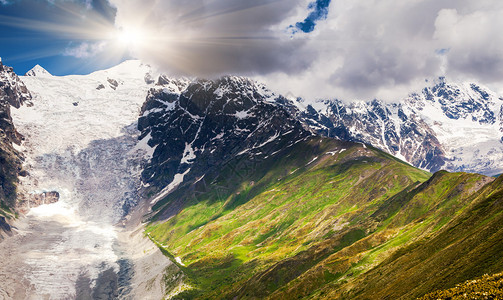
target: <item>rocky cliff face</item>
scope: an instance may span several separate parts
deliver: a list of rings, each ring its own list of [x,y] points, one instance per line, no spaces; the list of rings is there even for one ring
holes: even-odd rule
[[[500,174],[503,170],[503,99],[488,89],[472,83],[456,84],[447,82],[443,77],[418,93],[414,93],[400,102],[390,103],[379,101],[345,103],[337,100],[327,100],[308,104],[299,99],[289,104],[298,108],[296,115],[316,134],[348,140],[368,143],[410,163],[415,166],[434,172],[440,170],[477,172],[489,175]]]
[[[205,80],[173,80],[160,76],[156,88],[151,89],[142,110],[142,114],[138,123],[143,137],[154,150],[150,163],[142,174],[142,180],[155,193],[161,188],[165,189],[154,202],[161,198],[182,182],[199,180],[209,172],[215,171],[229,160],[241,156],[252,157],[256,160],[260,160],[310,135],[295,118],[291,116],[281,103],[277,102],[266,88],[248,79],[240,77],[225,77],[215,81]]]
[[[19,144],[23,137],[17,132],[13,124],[11,114],[11,106],[18,108],[24,103],[29,103],[31,96],[25,85],[13,71],[13,68],[3,65],[0,58],[0,206],[0,214],[6,214],[14,208],[16,203],[16,186],[18,175],[21,170],[21,154],[14,149],[13,144]]]

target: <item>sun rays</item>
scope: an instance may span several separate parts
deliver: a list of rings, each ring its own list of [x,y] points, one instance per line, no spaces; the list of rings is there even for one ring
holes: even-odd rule
[[[277,21],[270,15],[285,0],[260,0],[256,3],[220,1],[205,3],[196,0],[189,3],[146,1],[133,1],[111,0],[110,4],[118,9],[112,14],[103,14],[94,9],[72,1],[55,1],[42,7],[44,11],[44,18],[38,18],[38,14],[33,14],[31,19],[0,15],[0,25],[18,28],[27,33],[26,39],[45,39],[53,41],[41,47],[28,49],[14,59],[22,60],[28,57],[38,58],[63,57],[66,61],[64,65],[57,67],[79,72],[79,68],[87,68],[91,65],[97,68],[108,67],[125,59],[137,58],[161,67],[165,71],[178,74],[206,76],[220,75],[229,70],[243,71],[254,65],[259,65],[270,60],[262,58],[279,44],[277,34],[268,28]],[[82,64],[84,58],[87,64]]]
[[[92,9],[88,9],[76,3],[56,1],[52,4],[41,5],[35,9],[44,10],[43,13],[32,12],[33,16],[44,15],[44,18],[23,18],[0,14],[0,25],[16,29],[23,33],[23,35],[12,37],[8,40],[26,41],[25,48],[17,54],[12,55],[9,59],[13,61],[22,61],[55,57],[74,57],[78,59],[93,57],[92,64],[96,67],[108,66],[121,62],[124,57],[129,55],[129,48],[135,43],[131,41],[122,43],[119,39],[120,31],[115,26],[113,19]],[[76,71],[89,69],[89,65],[84,65],[77,60],[66,59],[64,64],[60,65],[60,71],[65,72],[65,69]],[[43,43],[43,47],[31,48],[29,40],[36,40]]]

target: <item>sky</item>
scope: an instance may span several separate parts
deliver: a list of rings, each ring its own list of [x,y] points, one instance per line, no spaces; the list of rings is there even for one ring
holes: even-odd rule
[[[238,75],[249,76],[264,82],[275,91],[294,97],[352,100],[356,99],[369,100],[376,98],[393,101],[423,87],[426,79],[432,79],[442,76],[454,81],[475,81],[501,93],[503,78],[503,36],[499,31],[503,26],[503,1],[495,0],[263,0],[0,0],[0,56],[5,64],[13,66],[18,74],[22,74],[38,63],[55,75],[82,74],[113,66],[126,59],[139,59],[173,76],[184,75],[210,78],[225,75]]]
[[[13,66],[17,74],[22,75],[38,63],[56,75],[81,74],[86,74],[99,69],[113,66],[127,58],[127,55],[106,61],[98,60],[94,57],[78,57],[77,49],[86,43],[96,43],[95,37],[89,38],[89,34],[85,33],[82,29],[96,27],[90,23],[99,23],[102,27],[114,28],[115,9],[111,7],[106,0],[100,1],[78,2],[63,2],[39,0],[0,0],[0,56],[5,64]],[[90,55],[92,50],[88,49]]]

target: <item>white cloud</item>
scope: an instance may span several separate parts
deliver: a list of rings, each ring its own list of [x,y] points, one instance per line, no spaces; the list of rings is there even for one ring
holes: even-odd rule
[[[297,34],[291,38],[287,27],[307,17],[309,0],[175,0],[171,1],[139,0],[110,0],[117,8],[116,26],[141,28],[150,41],[134,50],[137,57],[174,73],[188,73],[201,76],[236,74],[256,76],[283,93],[312,98],[372,99],[373,97],[389,99],[400,97],[423,85],[425,79],[446,74],[454,78],[472,78],[486,84],[502,80],[503,36],[497,30],[502,27],[503,2],[498,0],[410,0],[406,1],[386,0],[332,0],[327,20],[319,21],[315,30],[309,34]]]
[[[450,49],[446,55],[448,60],[447,76],[452,77],[460,77],[464,79],[477,79],[492,83],[503,81],[503,36],[500,29],[503,28],[503,9],[492,8],[487,10],[480,10],[464,14],[460,14],[456,9],[445,9],[440,11],[435,23],[436,27],[434,37],[439,40],[442,46]]]
[[[108,44],[106,42],[102,42],[94,43],[83,42],[75,46],[71,46],[66,49],[63,53],[63,55],[68,56],[72,56],[78,58],[87,58],[96,56],[104,51]]]

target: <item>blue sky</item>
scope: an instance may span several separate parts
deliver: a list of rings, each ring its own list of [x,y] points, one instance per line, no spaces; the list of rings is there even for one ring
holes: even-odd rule
[[[295,25],[296,28],[306,33],[314,31],[317,22],[320,20],[326,19],[328,15],[328,10],[331,0],[317,0],[314,2],[310,3],[308,8],[312,10],[306,18],[301,22],[297,22]]]
[[[64,54],[69,48],[82,42],[80,38],[67,34],[48,29],[49,25],[69,25],[73,27],[84,27],[89,26],[88,20],[91,15],[99,14],[104,20],[108,20],[112,27],[114,23],[115,10],[110,7],[106,1],[92,1],[92,3],[79,2],[71,3],[53,3],[42,0],[16,0],[0,6],[0,56],[6,65],[13,66],[16,73],[23,74],[37,64],[41,65],[54,75],[81,74],[86,74],[95,70],[113,66],[127,58],[126,55],[105,61],[90,57],[79,58],[74,56]]]

